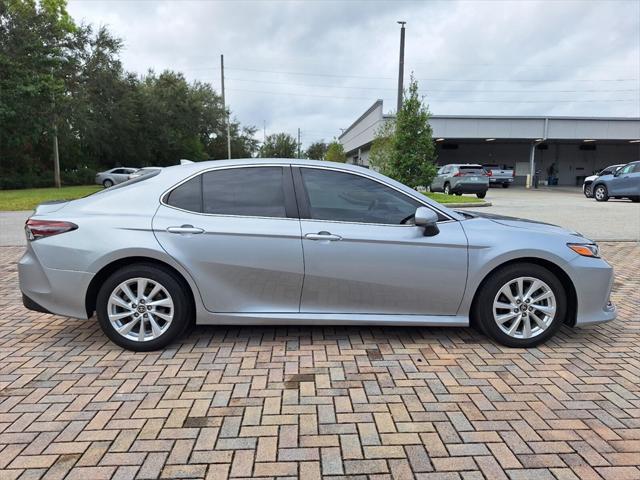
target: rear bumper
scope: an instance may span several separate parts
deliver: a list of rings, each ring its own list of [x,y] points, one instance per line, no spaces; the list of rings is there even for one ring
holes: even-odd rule
[[[458,183],[451,187],[451,191],[455,193],[479,193],[486,192],[488,188],[489,184],[476,184]]]
[[[512,177],[506,178],[496,178],[490,177],[489,180],[490,184],[509,184],[513,183],[514,179]]]
[[[23,297],[23,303],[26,308],[45,313],[50,313],[79,318],[88,318],[85,302],[86,291],[94,274],[87,272],[54,269],[44,267],[29,244],[23,256],[18,263],[18,270],[20,287]]]

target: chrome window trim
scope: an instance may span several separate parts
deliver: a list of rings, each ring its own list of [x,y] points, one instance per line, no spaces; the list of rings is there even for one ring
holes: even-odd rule
[[[166,207],[191,214],[212,217],[237,218],[267,219],[272,220],[280,220],[299,221],[301,218],[281,217],[258,216],[240,215],[224,214],[196,212],[180,208],[166,203],[164,200],[169,193],[183,184],[196,177],[212,171],[232,169],[242,168],[265,167],[287,167],[291,165],[287,163],[275,164],[277,163],[270,163],[268,164],[232,165],[221,166],[217,167],[211,167],[207,169],[199,171],[189,176],[165,190],[160,196],[160,204]]]
[[[358,222],[352,222],[332,220],[308,219],[285,217],[271,217],[206,213],[187,210],[167,204],[164,199],[173,190],[195,177],[212,171],[243,168],[266,167],[281,167],[302,168],[321,169],[357,175],[379,183],[400,193],[416,201],[422,205],[433,210],[447,218],[447,220],[442,220],[437,223],[446,223],[458,221],[442,211],[425,202],[417,197],[401,190],[394,186],[363,173],[337,167],[328,167],[320,165],[316,166],[312,165],[301,165],[284,162],[282,163],[268,163],[237,165],[229,165],[212,167],[195,172],[182,180],[163,191],[160,196],[160,204],[168,208],[192,214],[213,217],[269,219],[270,220],[306,221],[362,225],[408,227],[416,227],[409,224],[402,225]]]

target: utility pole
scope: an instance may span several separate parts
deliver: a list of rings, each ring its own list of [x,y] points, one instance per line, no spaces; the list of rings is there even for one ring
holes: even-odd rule
[[[231,159],[231,147],[230,128],[230,124],[229,113],[226,106],[225,97],[224,71],[224,57],[221,53],[220,59],[221,63],[221,87],[222,101],[226,119],[227,139],[227,145],[228,159]]]
[[[397,106],[397,110],[396,114],[401,110],[403,97],[403,87],[404,65],[404,58],[405,36],[405,27],[406,21],[397,21],[397,23],[401,25],[400,40],[399,68],[398,81]]]
[[[297,131],[298,135],[298,137],[297,144],[298,142],[297,149],[297,158],[300,159],[301,157],[301,151],[300,134],[300,129],[299,127]]]
[[[56,188],[61,188],[60,167],[59,157],[58,138],[57,118],[56,111],[55,93],[52,90],[52,98],[51,96],[52,103],[53,123],[52,127],[53,133],[53,149],[54,171],[54,184]],[[51,75],[53,80],[53,67],[51,67]]]

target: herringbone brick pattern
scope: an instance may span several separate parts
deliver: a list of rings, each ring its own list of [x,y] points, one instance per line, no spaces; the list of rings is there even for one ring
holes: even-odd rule
[[[17,287],[16,263],[22,251],[17,248],[0,248],[0,479],[69,479],[299,477],[309,480],[322,476],[374,478],[493,479],[640,479],[640,247],[636,244],[605,244],[604,255],[618,268],[614,297],[621,311],[617,322],[587,329],[563,329],[555,339],[537,349],[517,350],[500,347],[470,329],[384,328],[231,328],[197,327],[190,336],[165,351],[141,354],[124,351],[108,342],[92,320],[83,321],[25,311]]]

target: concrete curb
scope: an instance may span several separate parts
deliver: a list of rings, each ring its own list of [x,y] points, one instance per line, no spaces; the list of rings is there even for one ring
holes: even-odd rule
[[[449,208],[460,208],[481,207],[487,207],[492,206],[492,202],[485,202],[479,203],[476,202],[472,203],[444,203],[440,204],[442,205]]]

